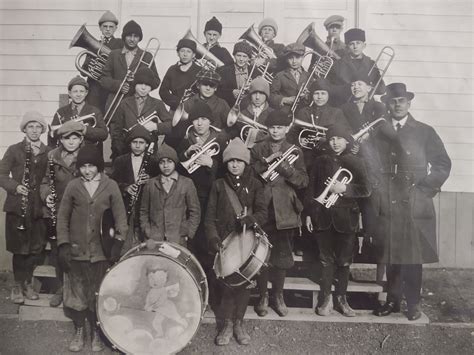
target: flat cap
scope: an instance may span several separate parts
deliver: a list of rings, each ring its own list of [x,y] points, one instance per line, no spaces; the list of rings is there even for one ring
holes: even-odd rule
[[[340,15],[331,15],[325,20],[323,24],[327,30],[331,25],[336,24],[342,26],[344,21],[344,17]]]

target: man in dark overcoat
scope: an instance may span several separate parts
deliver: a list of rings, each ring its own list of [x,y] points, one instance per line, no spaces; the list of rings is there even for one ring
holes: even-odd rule
[[[399,312],[402,293],[406,297],[408,309],[408,320],[415,320],[421,317],[420,303],[422,276],[422,264],[438,262],[436,238],[436,216],[432,200],[448,177],[451,169],[451,161],[439,136],[431,126],[415,120],[409,112],[411,101],[414,97],[414,93],[407,91],[404,83],[393,83],[387,86],[387,92],[381,99],[386,104],[389,114],[389,119],[394,133],[391,139],[376,133],[375,141],[381,158],[381,179],[379,188],[372,192],[379,195],[375,200],[380,204],[376,207],[379,228],[376,239],[377,254],[380,263],[387,263],[387,277],[388,289],[387,302],[373,313],[378,316],[386,316],[393,312]]]

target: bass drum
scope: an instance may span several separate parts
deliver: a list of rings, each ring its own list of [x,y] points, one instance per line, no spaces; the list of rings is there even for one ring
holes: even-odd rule
[[[100,286],[97,298],[97,315],[102,331],[115,347],[126,354],[173,354],[183,349],[194,336],[199,326],[208,302],[208,288],[206,276],[198,261],[186,248],[173,243],[148,241],[139,245],[128,252],[106,274]]]

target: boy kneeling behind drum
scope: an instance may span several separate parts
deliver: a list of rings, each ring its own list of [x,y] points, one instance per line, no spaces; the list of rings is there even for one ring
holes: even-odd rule
[[[250,162],[250,152],[240,138],[234,138],[223,152],[223,163],[226,164],[227,170],[224,177],[215,181],[211,189],[205,220],[205,227],[209,242],[209,246],[215,254],[222,247],[222,240],[236,229],[241,231],[244,225],[250,229],[255,223],[262,225],[267,218],[267,209],[264,196],[262,183],[252,176],[252,171],[248,166]],[[250,289],[244,285],[231,288],[221,283],[222,291],[221,309],[224,320],[224,326],[219,332],[215,340],[216,344],[221,346],[228,344],[233,333],[238,343],[246,346],[250,341],[250,337],[242,326],[243,319],[250,296]],[[241,211],[247,211],[243,217]]]

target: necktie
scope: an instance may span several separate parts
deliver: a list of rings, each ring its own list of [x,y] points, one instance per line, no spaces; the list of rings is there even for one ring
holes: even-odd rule
[[[402,127],[403,126],[399,123],[397,123],[396,126],[396,132],[399,133]]]
[[[76,105],[72,105],[72,113],[73,117],[74,117],[78,116],[79,112],[78,114],[78,109]]]

